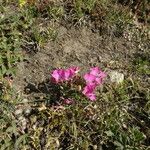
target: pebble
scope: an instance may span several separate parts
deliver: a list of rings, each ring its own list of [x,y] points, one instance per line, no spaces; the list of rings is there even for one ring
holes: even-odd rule
[[[110,77],[111,82],[119,84],[123,82],[124,80],[124,74],[120,73],[116,71],[111,71],[109,75]]]

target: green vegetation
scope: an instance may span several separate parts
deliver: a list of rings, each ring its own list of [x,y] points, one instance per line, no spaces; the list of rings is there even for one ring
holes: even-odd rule
[[[150,98],[149,97],[149,93],[145,88],[142,92],[140,87],[132,81],[128,80],[129,81],[118,87],[105,86],[104,92],[100,93],[99,97],[96,102],[92,103],[85,100],[79,98],[81,97],[76,97],[77,103],[69,106],[47,107],[45,103],[38,104],[38,108],[32,104],[32,112],[28,117],[24,112],[24,117],[19,117],[17,122],[17,118],[13,118],[11,110],[5,110],[3,106],[3,111],[1,111],[1,149],[13,149],[16,147],[19,149],[29,149],[29,147],[35,149],[41,149],[41,147],[45,149],[60,149],[58,148],[67,149],[97,149],[101,148],[106,149],[132,149],[139,150],[148,149],[149,125],[149,118],[148,118]],[[27,126],[27,131],[23,131],[23,126],[26,121],[31,123]],[[22,109],[25,105],[22,103]],[[27,121],[23,119],[27,117]],[[13,136],[15,139],[11,140]]]
[[[23,102],[21,98],[17,95],[12,87],[13,78],[16,76],[17,64],[24,61],[25,55],[29,53],[33,54],[38,52],[39,48],[43,48],[47,41],[53,41],[57,40],[57,28],[54,23],[66,22],[68,24],[79,26],[88,26],[89,22],[93,23],[96,29],[106,28],[111,29],[116,33],[122,34],[124,30],[127,26],[134,26],[133,16],[138,14],[138,20],[146,25],[146,31],[149,27],[149,18],[147,14],[149,1],[143,0],[143,3],[139,2],[130,6],[131,1],[123,1],[122,3],[118,0],[67,0],[55,2],[46,0],[42,1],[34,1],[25,2],[25,0],[19,0],[20,4],[15,0],[2,0],[0,3],[0,114],[0,150],[25,150],[34,149],[55,150],[60,149],[65,150],[86,150],[90,149],[119,150],[150,150],[150,92],[149,87],[145,86],[137,79],[128,78],[120,85],[106,84],[103,88],[103,92],[99,91],[97,101],[92,103],[75,95],[77,103],[72,105],[50,106],[48,102],[50,95],[47,94],[44,101]],[[145,55],[136,57],[133,63],[132,71],[144,78],[150,75],[150,67],[149,54],[145,53]],[[31,108],[30,113],[26,113],[26,105]],[[23,110],[16,115],[16,110]]]
[[[147,53],[144,54],[146,55],[141,55],[139,54],[135,60],[134,64],[135,62],[135,67],[138,72],[142,74],[150,75],[150,67],[149,69],[150,65],[149,54]]]

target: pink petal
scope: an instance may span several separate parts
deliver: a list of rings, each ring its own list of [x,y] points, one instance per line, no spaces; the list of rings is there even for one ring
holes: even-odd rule
[[[96,95],[93,93],[88,94],[87,96],[91,101],[95,101],[96,99]]]
[[[72,74],[71,70],[68,69],[64,71],[64,80],[68,80],[72,78],[73,76],[73,72]]]
[[[64,71],[64,80],[69,80],[73,78],[79,70],[79,68],[77,67],[73,67],[69,68],[65,70]]]
[[[57,69],[53,71],[51,75],[52,75],[53,80],[55,80],[55,82],[58,82],[56,83],[64,81],[65,75],[65,73],[63,69]]]
[[[72,67],[68,69],[57,69],[53,71],[51,75],[52,77],[52,79],[51,80],[57,83],[60,82],[66,81],[72,79],[76,74],[79,70],[79,67]]]
[[[88,85],[86,86],[85,86],[84,90],[82,92],[86,97],[93,101],[96,99],[96,95],[93,93],[95,89],[95,86]]]
[[[91,93],[95,90],[96,86],[97,85],[92,84],[94,85],[86,85],[83,90],[82,93],[84,94]]]
[[[80,70],[79,67],[70,67],[72,68],[68,68],[70,69],[72,73],[77,74],[79,71]]]
[[[62,82],[65,80],[65,70],[63,69],[59,69],[58,71],[59,77],[59,81]]]
[[[97,76],[101,71],[102,70],[98,67],[92,67],[94,68],[90,68],[90,74],[95,75],[93,76]]]
[[[58,82],[60,78],[59,71],[60,70],[54,70],[51,75],[52,75],[52,76],[56,82]]]
[[[93,83],[94,82],[96,77],[93,75],[89,73],[88,73],[84,75],[84,78],[87,83]]]

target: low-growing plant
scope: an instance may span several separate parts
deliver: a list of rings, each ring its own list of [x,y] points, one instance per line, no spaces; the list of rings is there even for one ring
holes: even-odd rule
[[[107,76],[106,75],[99,67],[94,67],[90,69],[90,72],[85,74],[83,78],[77,74],[79,72],[79,68],[77,67],[70,67],[72,68],[64,69],[57,69],[52,72],[52,76],[51,80],[57,85],[59,86],[59,89],[61,89],[62,97],[66,103],[72,103],[72,100],[67,96],[72,96],[69,94],[74,94],[78,92],[78,93],[82,93],[84,95],[92,101],[96,100],[96,98],[95,91],[97,86],[102,84],[103,79]],[[64,98],[65,96],[65,100]]]

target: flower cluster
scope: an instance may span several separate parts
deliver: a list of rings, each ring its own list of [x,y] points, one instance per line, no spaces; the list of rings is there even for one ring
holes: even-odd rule
[[[91,100],[93,101],[96,100],[96,96],[94,92],[97,86],[102,84],[103,79],[107,76],[106,75],[100,68],[96,67],[92,68],[91,68],[89,73],[86,73],[84,76],[84,78],[86,82],[86,86],[85,86],[83,91],[82,93]]]
[[[85,85],[82,91],[83,96],[84,95],[92,101],[96,100],[96,96],[95,93],[96,87],[102,84],[103,80],[106,76],[106,74],[98,67],[94,67],[90,69],[90,72],[86,73],[83,78],[85,81]],[[57,69],[53,71],[51,75],[52,77],[52,82],[53,80],[56,84],[61,83],[68,81],[72,81],[76,77],[78,72],[79,72],[79,67],[71,67],[67,69]],[[65,103],[70,103],[71,101],[67,99],[67,102]]]
[[[52,72],[52,81],[56,82],[57,83],[61,82],[68,81],[74,78],[77,73],[79,72],[79,68],[77,67],[70,67],[72,68],[64,69],[57,69]]]

